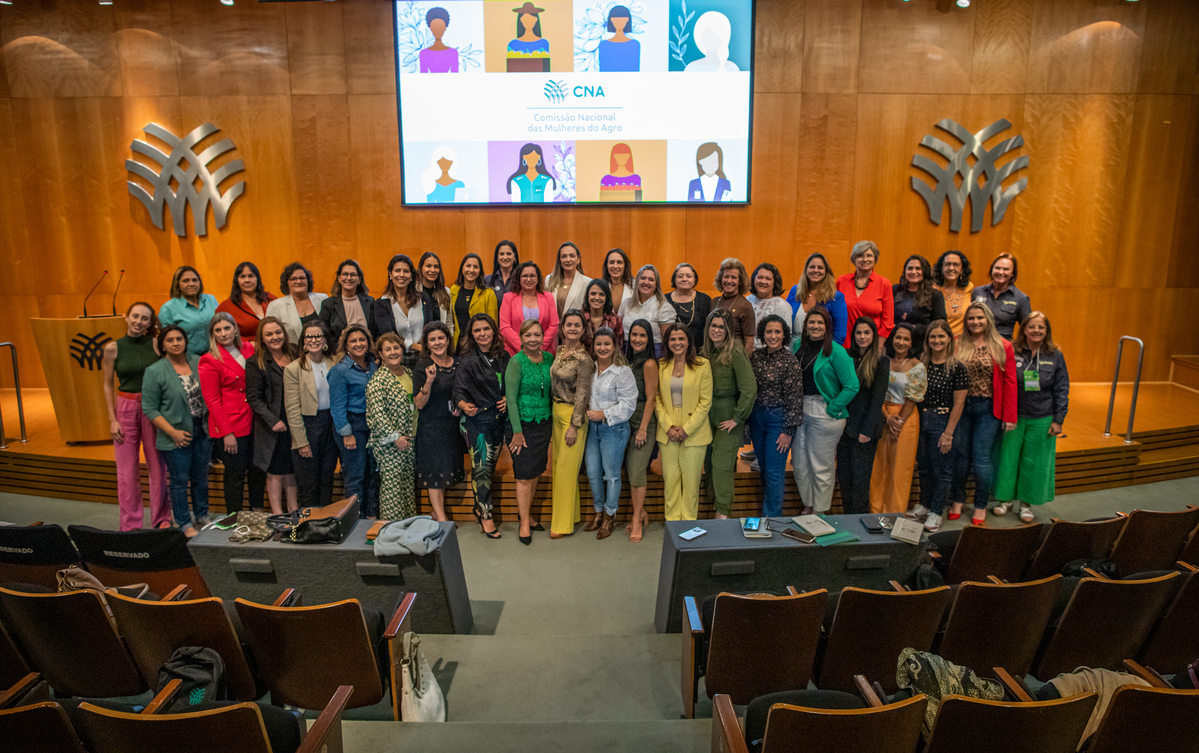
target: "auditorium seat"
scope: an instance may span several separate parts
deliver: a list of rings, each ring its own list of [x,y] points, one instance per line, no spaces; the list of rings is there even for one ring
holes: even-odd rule
[[[1199,526],[1199,508],[1188,505],[1186,510],[1170,512],[1135,510],[1127,516],[1127,521],[1109,556],[1116,563],[1119,575],[1124,576],[1147,572],[1173,569],[1192,532]]]
[[[0,585],[21,584],[32,584],[55,590],[57,586],[57,571],[80,563],[80,557],[67,533],[58,525],[36,524],[32,526],[0,525]]]
[[[735,705],[747,704],[756,697],[777,691],[803,689],[809,682],[828,594],[824,589],[801,594],[789,586],[787,596],[718,594],[715,600],[707,641],[706,668],[700,662],[705,629],[693,596],[684,597],[684,623],[682,633],[682,667],[681,688],[686,718],[693,718],[699,676],[704,676],[706,695],[727,694]]]
[[[88,570],[107,587],[122,586],[134,583],[147,583],[154,594],[165,594],[181,583],[189,587],[193,598],[205,598],[211,595],[187,547],[187,538],[181,531],[172,529],[144,529],[132,531],[109,531],[81,525],[71,525],[68,530]]]
[[[179,685],[176,679],[139,714],[88,702],[79,705],[76,720],[89,749],[94,753],[210,753],[214,751],[236,751],[240,753],[311,753],[342,750],[341,716],[354,689],[350,686],[339,686],[322,709],[312,728],[305,733],[303,717],[289,711],[247,703],[223,703],[203,704],[203,710],[174,714],[158,713],[171,706],[173,691]],[[270,723],[263,718],[268,715],[284,724]]]
[[[0,687],[8,687],[19,681],[31,671],[26,659],[4,625],[0,622]]]
[[[896,667],[899,655],[905,647],[927,652],[931,649],[949,601],[950,590],[946,585],[936,588],[918,591],[909,591],[898,588],[894,591],[878,591],[847,587],[841,591],[827,641],[819,661],[817,685],[820,689],[848,692],[855,688],[854,675],[878,677],[886,693],[896,691]]]
[[[148,688],[110,619],[103,600],[97,593],[89,591],[42,594],[25,593],[0,588],[0,616],[32,664],[34,670],[41,673],[58,694],[100,698],[138,695]]]
[[[41,678],[39,673],[29,672],[15,682],[0,687],[0,709],[12,708],[49,699],[49,687]]]
[[[1199,566],[1199,528],[1195,529],[1183,549],[1178,556],[1178,560],[1195,566]]]
[[[752,711],[747,713],[745,734],[741,731],[731,699],[725,693],[714,696],[712,747],[713,753],[748,753],[751,740],[762,739],[761,753],[910,753],[916,748],[927,705],[927,698],[921,694],[897,703],[871,707],[859,701],[856,705],[838,703],[834,707],[802,705],[810,697],[819,704],[820,693],[833,693],[853,701],[855,697],[833,691],[799,691],[776,694],[767,698],[794,696],[788,701],[779,700],[770,705],[762,733],[758,728],[760,723],[751,723]]]
[[[384,629],[379,644],[375,643],[360,603],[355,599],[311,607],[287,606],[291,592],[289,588],[272,606],[257,604],[240,598],[235,601],[236,609],[247,635],[262,678],[270,691],[272,702],[310,710],[319,710],[340,686],[353,685],[354,691],[346,707],[357,708],[374,705],[383,699],[390,684],[393,718],[400,722],[399,685],[403,635],[410,631],[410,613],[416,593],[405,595]]]
[[[1067,563],[1076,560],[1093,560],[1108,556],[1127,520],[1125,516],[1091,522],[1077,522],[1054,519],[1042,543],[1024,575],[1024,580],[1039,580],[1060,572]]]
[[[56,702],[42,702],[0,711],[0,738],[5,753],[84,753],[84,749],[63,708]]]
[[[999,582],[965,582],[958,587],[936,653],[954,664],[977,669],[1003,667],[1022,677],[1029,672],[1048,625],[1063,579],[1059,574],[1038,581],[1010,584]]]
[[[1142,663],[1172,673],[1199,658],[1199,568],[1185,564],[1184,581],[1173,600],[1153,629],[1138,655],[1137,660]]]
[[[1067,698],[1049,701],[1017,702],[983,700],[956,695],[948,695],[941,699],[930,737],[924,753],[961,753],[965,751],[995,752],[1022,751],[1041,753],[1074,753],[1081,739],[1089,718],[1098,700],[1098,694],[1091,692]]]
[[[957,532],[943,532],[930,535],[929,540],[939,546],[945,541],[952,541],[949,558],[936,551],[928,552],[935,562],[942,570],[946,584],[956,584],[968,581],[982,582],[992,575],[1006,581],[1018,581],[1027,567],[1043,532],[1043,523],[1034,523],[1028,525],[1006,528],[969,526]]]
[[[201,646],[216,650],[224,662],[228,691],[233,699],[250,702],[263,694],[257,690],[254,677],[237,635],[221,600],[213,597],[183,601],[159,601],[137,600],[111,593],[107,598],[118,628],[146,683],[151,686],[156,685],[159,669],[177,649],[188,646]]]
[[[1034,666],[1033,676],[1044,682],[1061,673],[1084,667],[1117,670],[1124,659],[1135,657],[1167,604],[1173,597],[1182,579],[1181,573],[1174,572],[1155,578],[1143,580],[1109,580],[1097,577],[1083,578],[1074,591],[1060,619],[1047,635]]]

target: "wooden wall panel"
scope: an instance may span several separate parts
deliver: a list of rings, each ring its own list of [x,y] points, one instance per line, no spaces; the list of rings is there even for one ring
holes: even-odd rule
[[[353,200],[353,189],[351,140],[346,136],[350,131],[350,119],[345,95],[295,96],[291,97],[293,142],[296,153],[304,155],[304,159],[295,161],[299,221],[298,258],[319,261],[322,276],[332,275],[336,264],[346,258],[356,258],[359,249],[354,237],[357,219],[357,208]],[[380,269],[380,285],[386,284]]]
[[[11,167],[0,171],[0,227],[0,247],[3,251],[7,274],[0,275],[0,293],[5,296],[24,294],[30,290],[29,281],[33,272],[32,251],[25,218],[25,203],[20,171]],[[0,97],[0,164],[13,167],[20,163],[10,99]]]
[[[1021,287],[1029,293],[1034,309],[1042,310],[1051,321],[1055,339],[1067,359],[1068,370],[1073,381],[1105,381],[1111,378],[1111,366],[1114,365],[1114,340],[1109,346],[1106,338],[1113,309],[1120,306],[1109,291],[1096,288],[1055,288],[1048,291],[1023,288],[1024,269],[1027,265],[1022,266]]]
[[[744,207],[714,208],[703,207],[687,208],[687,234],[686,257],[700,270],[701,290],[706,278],[715,274],[721,260],[730,256],[740,257],[751,268],[768,257],[777,264],[784,275],[790,276],[788,258],[781,252],[789,253],[794,245],[795,184],[798,168],[799,140],[795,126],[800,114],[801,95],[795,94],[760,94],[755,97],[755,109],[752,170],[754,204]]]
[[[198,96],[287,94],[289,89],[287,34],[284,4],[245,2],[230,6],[215,7],[209,0],[171,0],[172,33],[177,44],[177,60],[181,94]]]
[[[1023,93],[1026,86],[1031,38],[1034,0],[981,0],[976,4],[973,55],[971,67],[971,92],[976,93]]]
[[[899,278],[904,258],[917,252],[932,260],[949,248],[959,249],[973,261],[976,270],[982,261],[1010,248],[1013,222],[1029,210],[1027,194],[1016,198],[1009,207],[1004,222],[991,227],[990,209],[985,210],[984,231],[970,233],[971,209],[969,201],[963,216],[962,233],[951,232],[949,207],[944,210],[940,227],[931,222],[925,200],[910,186],[912,176],[931,183],[932,177],[910,165],[915,153],[932,153],[918,146],[923,136],[931,134],[956,148],[960,144],[950,135],[933,127],[943,118],[951,118],[975,132],[1003,117],[1012,122],[1014,127],[988,144],[1027,130],[1023,120],[1021,96],[921,95],[859,95],[852,240],[873,239],[881,249],[879,272],[893,281]],[[830,260],[839,274],[849,270],[848,247],[841,256]]]
[[[1169,93],[1190,94],[1199,81],[1196,77],[1199,60],[1199,5],[1191,0],[1155,0],[1147,6],[1143,51],[1140,63],[1140,80],[1138,91],[1142,93]]]
[[[1139,288],[1120,291],[1113,299],[1106,336],[1098,342],[1080,343],[1080,350],[1087,348],[1100,351],[1103,356],[1100,369],[1104,381],[1110,380],[1115,364],[1116,341],[1121,335],[1140,337],[1146,344],[1144,370],[1141,378],[1146,381],[1163,381],[1169,378],[1171,355],[1199,354],[1199,332],[1192,326],[1179,327],[1179,324],[1193,321],[1195,296],[1198,291],[1193,288]],[[1132,381],[1135,377],[1135,344],[1126,345],[1120,376],[1121,381]]]
[[[799,159],[795,219],[795,253],[791,263],[794,267],[793,278],[798,279],[804,259],[813,252],[821,252],[831,259],[845,257],[853,242],[851,221],[855,196],[854,186],[858,104],[858,96],[851,94],[805,94],[802,98],[798,128]]]
[[[378,0],[341,0],[345,40],[348,92],[354,94],[396,94],[394,31],[394,17],[391,3]]]
[[[10,96],[7,68],[5,61],[4,48],[3,42],[4,38],[3,28],[4,24],[2,19],[0,19],[0,98],[6,98]]]
[[[1135,100],[1132,95],[1030,95],[1025,98],[1025,148],[1037,178],[1017,201],[1023,204],[1014,218],[1012,250],[1024,263],[1022,278],[1032,287],[1108,287],[1114,283],[1116,255]]]
[[[120,57],[122,90],[125,96],[159,96],[179,94],[176,45],[173,37],[171,21],[171,6],[156,0],[125,0],[112,6],[115,15],[116,41]]]
[[[42,315],[39,309],[42,296],[29,294],[21,295],[10,294],[0,295],[0,320],[6,323],[0,334],[0,340],[13,342],[17,351],[22,387],[46,386],[41,364],[29,319]],[[5,404],[5,433],[10,437],[19,437],[19,424],[14,401]],[[11,355],[5,347],[0,352],[0,385],[11,388],[14,384],[11,373]]]
[[[943,12],[932,2],[895,3],[890,0],[863,0],[861,36],[860,92],[967,93],[971,90],[971,72],[974,36],[975,11],[974,7]]]
[[[1076,0],[1037,0],[1034,14],[1032,43],[1027,92],[1032,93],[1126,93],[1135,91],[1138,81],[1147,3],[1099,2]]]
[[[51,13],[32,3],[19,3],[4,8],[2,32],[6,67],[11,95],[18,97],[60,97],[121,96],[120,62],[117,49],[112,8],[84,0],[60,0]]]
[[[759,0],[756,4],[755,32],[754,87],[756,92],[800,92],[803,80],[804,20],[805,0]]]
[[[286,9],[288,67],[290,75],[290,90],[293,95],[316,94],[346,94],[346,55],[342,8],[342,4],[325,2],[287,3]]]
[[[804,37],[803,92],[853,93],[858,91],[860,46],[862,21],[862,3],[839,0],[808,0],[805,4]]]
[[[1182,162],[1179,158],[1186,148],[1192,96],[1142,94],[1137,97],[1120,228],[1115,284],[1119,288],[1155,287],[1170,284],[1169,270],[1176,211],[1179,206],[1187,207],[1186,198],[1180,196]]]
[[[634,210],[630,212],[630,241],[626,249],[635,267],[648,263],[654,264],[662,277],[663,290],[670,292],[670,277],[677,263],[690,260],[692,254],[686,243],[688,220],[687,210],[682,207],[663,207],[650,210]]]
[[[515,244],[522,261],[524,260],[524,246],[520,233],[520,218],[522,213],[520,209],[508,207],[496,207],[464,212],[464,251],[478,253],[483,260],[484,268],[487,274],[492,274],[495,245],[502,240],[508,240]]]
[[[521,259],[537,261],[544,274],[549,274],[552,270],[557,251],[563,242],[572,241],[580,248],[584,272],[591,277],[599,276],[602,259],[611,248],[619,247],[629,251],[631,238],[631,215],[634,210],[629,208],[605,209],[593,207],[557,207],[522,211],[520,215]],[[646,263],[634,255],[634,264]]]
[[[1199,287],[1199,140],[1199,97],[1192,97],[1188,121],[1188,133],[1185,147],[1180,156],[1181,165],[1178,192],[1178,210],[1175,215],[1168,279],[1172,285],[1180,287]]]

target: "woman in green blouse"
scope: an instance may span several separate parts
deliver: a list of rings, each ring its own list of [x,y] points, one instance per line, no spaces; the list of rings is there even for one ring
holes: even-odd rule
[[[414,451],[415,415],[412,378],[402,365],[406,349],[402,339],[394,333],[385,333],[377,340],[377,348],[383,367],[378,369],[370,379],[366,389],[367,422],[369,430],[368,446],[375,458],[380,474],[379,518],[383,520],[402,520],[416,515],[418,511],[415,490],[415,455]]]
[[[734,476],[737,453],[743,443],[745,423],[753,408],[757,392],[757,383],[749,360],[742,347],[737,347],[731,335],[733,324],[730,313],[724,309],[716,308],[707,318],[702,356],[711,364],[713,383],[713,399],[708,418],[714,439],[707,449],[705,463],[705,488],[707,495],[714,503],[717,518],[727,518],[730,513],[734,488]]]
[[[505,375],[505,389],[508,409],[507,413],[513,432],[510,446],[516,489],[519,518],[519,538],[522,544],[530,545],[533,531],[545,529],[531,520],[531,508],[542,473],[546,470],[549,446],[552,436],[552,403],[550,370],[555,356],[541,349],[545,335],[538,319],[527,319],[520,328],[521,349],[509,360]]]

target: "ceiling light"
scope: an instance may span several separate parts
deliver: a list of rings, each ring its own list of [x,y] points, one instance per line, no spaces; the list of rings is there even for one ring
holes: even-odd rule
[[[227,6],[233,6],[234,4],[234,0],[220,0],[221,4]]]
[[[969,7],[971,3],[970,0],[956,0],[957,7],[965,8]]]

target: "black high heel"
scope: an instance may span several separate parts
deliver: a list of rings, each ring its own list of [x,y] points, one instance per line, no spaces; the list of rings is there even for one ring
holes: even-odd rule
[[[494,530],[489,532],[485,530],[481,514],[477,511],[472,509],[472,512],[477,521],[480,526],[481,531],[488,539],[498,539],[502,537],[500,532],[498,531],[498,527]]]
[[[531,525],[530,530],[532,531],[543,532],[546,530],[540,523],[536,523],[538,524]]]
[[[520,536],[518,532],[518,538],[521,544],[528,546],[531,544],[532,538],[532,534],[530,531],[530,535],[526,536]]]

